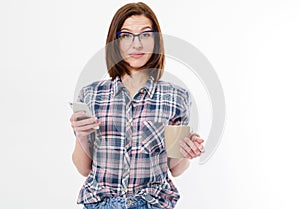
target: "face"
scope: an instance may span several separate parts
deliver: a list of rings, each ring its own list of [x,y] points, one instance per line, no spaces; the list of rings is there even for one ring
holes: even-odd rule
[[[152,27],[151,20],[143,15],[137,16],[132,16],[126,19],[120,31],[119,37],[120,45],[120,52],[122,57],[130,66],[134,68],[138,68],[142,66],[147,63],[151,56],[154,48],[154,32],[146,32],[153,29]],[[141,34],[138,36],[134,36],[131,34]]]

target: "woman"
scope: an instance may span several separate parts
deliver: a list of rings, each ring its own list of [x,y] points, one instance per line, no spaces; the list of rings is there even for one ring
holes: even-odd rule
[[[184,89],[160,80],[164,67],[164,51],[161,31],[156,17],[152,10],[144,3],[130,3],[120,8],[116,13],[111,23],[107,37],[106,58],[110,80],[95,82],[83,88],[80,93],[79,101],[87,103],[95,114],[95,118],[77,120],[85,114],[80,111],[73,114],[70,119],[73,129],[76,134],[76,143],[72,158],[75,165],[79,172],[87,178],[79,194],[78,203],[84,204],[84,208],[137,208],[141,209],[154,208],[174,208],[180,196],[177,190],[168,175],[168,168],[173,176],[179,176],[188,168],[190,159],[200,156],[203,149],[203,141],[196,133],[180,141],[181,151],[185,158],[168,158],[166,154],[163,131],[165,125],[188,125],[189,119],[190,100],[189,93]],[[93,151],[91,155],[89,151],[90,147]],[[94,133],[95,141],[91,140]]]

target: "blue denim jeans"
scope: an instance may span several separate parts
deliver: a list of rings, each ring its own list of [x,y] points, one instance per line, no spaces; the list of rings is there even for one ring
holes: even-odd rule
[[[106,199],[102,202],[96,203],[84,204],[84,208],[82,209],[158,209],[160,208],[152,206],[150,205],[149,207],[146,201],[140,197],[121,198],[117,197],[112,197],[114,198],[108,198]]]

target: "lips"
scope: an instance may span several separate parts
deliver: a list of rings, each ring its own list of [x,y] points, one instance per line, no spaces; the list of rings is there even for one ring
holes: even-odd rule
[[[139,58],[143,56],[145,54],[143,53],[130,53],[129,56],[133,58]]]

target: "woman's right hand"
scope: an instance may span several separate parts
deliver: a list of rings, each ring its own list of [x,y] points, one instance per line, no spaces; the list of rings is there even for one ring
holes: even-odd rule
[[[85,112],[81,111],[80,112],[76,112],[72,114],[70,119],[71,125],[75,133],[77,138],[82,139],[87,138],[88,135],[94,132],[95,132],[95,130],[99,128],[100,122],[96,117],[84,118],[85,116]],[[85,119],[80,119],[83,118]]]

